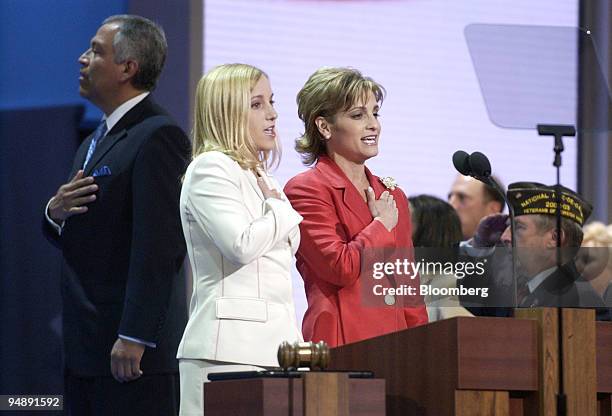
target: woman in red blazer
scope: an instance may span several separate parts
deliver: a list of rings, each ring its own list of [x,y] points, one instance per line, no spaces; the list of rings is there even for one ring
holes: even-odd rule
[[[305,126],[305,133],[296,143],[296,149],[302,156],[305,165],[317,164],[313,168],[292,178],[285,187],[285,192],[294,207],[304,218],[300,225],[301,243],[296,256],[298,269],[304,279],[308,306],[303,322],[304,339],[315,341],[324,340],[332,347],[427,323],[427,313],[423,302],[412,297],[411,307],[404,307],[406,300],[395,296],[375,296],[370,289],[379,282],[371,277],[372,260],[390,262],[393,255],[372,259],[378,253],[412,248],[409,207],[404,193],[387,177],[385,184],[365,167],[366,160],[377,155],[380,132],[378,112],[384,96],[383,87],[354,69],[342,68],[323,68],[313,73],[297,96],[298,113]],[[408,283],[392,275],[390,279],[380,279],[394,286]],[[409,282],[414,286],[418,279]]]

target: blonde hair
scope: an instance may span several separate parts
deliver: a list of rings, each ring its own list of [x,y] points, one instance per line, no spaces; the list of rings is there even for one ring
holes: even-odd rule
[[[308,166],[317,161],[320,156],[326,153],[325,141],[315,122],[318,117],[324,117],[328,122],[333,123],[336,115],[341,111],[345,111],[360,100],[367,101],[368,94],[372,91],[377,102],[382,104],[386,92],[383,87],[372,79],[364,76],[358,70],[351,68],[333,67],[322,67],[312,74],[297,95],[298,115],[304,124],[305,133],[295,141],[295,150],[300,153],[304,165]]]
[[[583,243],[581,244],[592,243],[596,247],[612,247],[612,225],[605,226],[607,225],[597,221],[595,221],[590,223],[583,228],[584,234]]]
[[[267,169],[272,165],[277,165],[280,159],[280,150],[277,140],[276,149],[269,151],[258,151],[253,139],[249,136],[248,119],[252,90],[262,76],[268,77],[262,70],[247,64],[226,64],[215,67],[202,77],[198,83],[196,91],[195,108],[193,133],[193,158],[208,151],[219,151],[227,155],[237,162],[244,169],[253,169],[260,167]]]
[[[597,250],[601,250],[607,246],[608,251],[608,257],[606,257],[606,268],[612,271],[612,248],[612,225],[606,225],[603,223],[598,221],[594,221],[583,227],[584,235],[582,246],[593,247]],[[601,252],[598,255],[603,256]]]

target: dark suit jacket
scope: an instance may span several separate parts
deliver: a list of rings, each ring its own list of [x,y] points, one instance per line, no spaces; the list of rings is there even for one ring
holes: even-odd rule
[[[603,300],[592,287],[589,282],[584,279],[577,270],[573,260],[555,271],[550,275],[530,294],[526,297],[521,306],[526,307],[558,307],[581,308],[595,308],[597,320],[610,320],[609,310],[605,307]]]
[[[44,230],[48,238],[59,245],[63,253],[62,281],[64,346],[66,367],[72,374],[84,376],[110,376],[110,351],[119,334],[157,343],[157,348],[146,348],[140,367],[145,374],[177,372],[176,350],[186,322],[186,310],[183,281],[178,274],[186,252],[179,214],[179,197],[182,177],[190,158],[190,146],[186,135],[162,109],[148,96],[128,112],[99,143],[85,171],[86,176],[97,170],[108,175],[94,177],[99,188],[96,201],[90,204],[86,213],[69,217],[60,237],[45,220]],[[70,178],[81,168],[91,141],[90,136],[80,146],[75,157]]]
[[[596,310],[597,320],[610,320],[610,313],[604,306],[602,298],[597,294],[588,281],[583,278],[577,270],[573,260],[549,275],[530,295],[529,293],[518,307],[551,307],[592,308]],[[487,266],[485,275],[481,277],[470,276],[462,280],[462,285],[469,288],[488,287],[490,296],[486,299],[464,296],[461,300],[462,305],[475,315],[480,316],[512,317],[515,298],[517,288],[512,283],[513,279],[509,253],[508,249],[498,248],[493,255],[486,257]],[[465,256],[462,260],[466,261],[470,258]]]

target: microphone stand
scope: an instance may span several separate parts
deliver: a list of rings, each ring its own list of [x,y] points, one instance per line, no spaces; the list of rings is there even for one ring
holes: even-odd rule
[[[538,135],[549,135],[554,136],[554,146],[553,150],[555,154],[553,165],[556,169],[556,182],[555,189],[556,211],[556,251],[557,271],[561,273],[562,262],[561,249],[561,222],[562,218],[561,213],[561,205],[562,201],[561,196],[560,169],[562,162],[561,154],[564,150],[563,139],[564,136],[575,136],[576,132],[575,127],[570,125],[549,125],[537,124]],[[564,390],[563,351],[563,337],[562,333],[563,321],[562,309],[560,308],[558,320],[559,325],[558,329],[559,339],[559,392],[557,396],[557,415],[564,416],[567,414],[567,397]]]
[[[508,209],[510,221],[511,239],[512,275],[512,282],[513,304],[518,306],[517,293],[517,281],[516,283],[517,269],[515,251],[516,246],[515,233],[515,214],[514,209],[507,198],[507,194],[491,175],[491,167],[490,162],[486,156],[480,152],[475,152],[470,155],[463,151],[459,150],[453,156],[453,163],[455,167],[461,174],[471,176],[487,185],[493,187],[502,197]]]
[[[513,206],[510,204],[506,193],[491,175],[491,167],[490,162],[486,156],[480,152],[473,152],[468,158],[469,174],[478,180],[494,188],[502,197],[508,208],[510,220],[511,234],[511,245],[513,250],[516,246],[515,239],[515,225],[514,218],[515,218]]]
[[[508,215],[510,219],[510,253],[512,257],[512,292],[514,295],[514,304],[518,306],[517,292],[516,281],[516,257],[514,252],[516,249],[516,239],[514,229],[515,229],[514,218],[514,208],[508,199],[508,197],[502,188],[492,176],[488,176],[486,182],[493,187],[496,191],[500,193],[503,198],[505,203],[508,208]]]
[[[498,192],[501,194],[508,209],[509,217],[510,221],[511,239],[512,274],[512,289],[514,304],[518,306],[517,291],[517,271],[515,251],[516,247],[515,230],[515,214],[513,206],[510,204],[506,193],[493,177],[489,175],[485,176],[481,176],[475,175],[474,177],[478,180],[491,186]]]

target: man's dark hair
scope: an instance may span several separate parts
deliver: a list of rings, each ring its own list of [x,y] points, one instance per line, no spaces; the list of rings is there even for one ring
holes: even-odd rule
[[[489,185],[483,183],[484,202],[488,202],[493,201],[499,202],[500,206],[500,213],[504,211],[505,206],[505,202],[503,196],[496,189]],[[498,177],[493,175],[490,177],[499,184],[502,189],[505,189],[505,187]]]
[[[158,25],[150,20],[140,16],[132,15],[114,15],[104,20],[102,24],[116,24],[120,27],[114,37],[113,44],[115,56],[115,63],[122,63],[129,59],[137,61],[139,68],[132,81],[132,85],[139,90],[152,91],[155,87],[165,62],[167,51],[167,43],[163,29]]]

